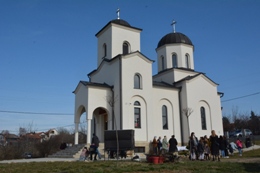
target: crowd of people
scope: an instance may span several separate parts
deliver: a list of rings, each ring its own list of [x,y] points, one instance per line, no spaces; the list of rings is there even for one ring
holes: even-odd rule
[[[206,134],[205,136],[199,138],[199,139],[196,137],[194,132],[192,132],[189,138],[189,141],[187,146],[186,149],[188,149],[190,154],[189,155],[190,160],[200,160],[202,161],[207,160],[220,161],[220,158],[229,158],[229,155],[233,155],[234,150],[238,150],[239,155],[242,156],[242,152],[243,144],[242,142],[238,137],[235,142],[233,142],[229,143],[226,137],[226,136],[219,135],[221,136],[216,135],[215,130],[212,130],[209,139]],[[152,150],[151,149],[152,154],[157,155],[168,153],[178,154],[178,149],[177,147],[178,143],[173,134],[169,141],[168,141],[166,135],[162,140],[160,136],[158,138],[155,136],[151,143],[152,147],[151,146]],[[246,138],[245,144],[248,148],[251,144],[250,138]]]
[[[153,151],[152,151],[154,155],[158,155],[168,153],[166,152],[174,153],[178,152],[178,148],[177,147],[178,143],[174,135],[172,135],[170,139],[168,140],[170,141],[168,141],[166,136],[165,135],[162,141],[160,136],[157,140],[156,136],[154,136],[154,138],[152,142],[152,145]]]
[[[205,135],[205,136],[199,138],[199,139],[196,137],[194,132],[191,133],[188,144],[187,148],[190,152],[190,156],[189,156],[191,160],[199,160],[203,161],[205,160],[209,160],[212,158],[213,161],[217,160],[220,161],[220,158],[229,158],[229,155],[233,155],[234,150],[237,149],[240,156],[242,156],[242,151],[243,145],[242,141],[238,138],[237,138],[235,143],[233,142],[229,143],[226,137],[226,136],[219,135],[218,137],[213,129],[209,138]],[[250,138],[246,138],[246,143],[248,143],[248,148],[249,146]]]
[[[194,132],[192,132],[189,138],[188,144],[186,148],[188,149],[190,153],[189,156],[190,160],[200,160],[202,161],[207,160],[211,160],[215,161],[216,160],[220,161],[220,158],[229,158],[229,155],[233,155],[234,149],[238,150],[239,155],[242,156],[242,152],[243,144],[242,142],[238,137],[235,143],[233,142],[229,143],[226,136],[219,135],[218,137],[213,129],[209,138],[208,139],[207,135],[199,138],[196,137]],[[159,155],[169,153],[173,153],[174,155],[178,155],[178,147],[177,149],[178,142],[173,134],[168,141],[166,136],[162,139],[159,137],[154,136],[152,143],[151,141],[152,147],[152,154]],[[98,149],[99,145],[99,139],[94,133],[91,142],[90,148],[84,147],[82,150],[79,160],[84,161],[88,159],[91,160],[97,160],[97,155],[99,159],[101,159],[101,155]],[[245,143],[246,147],[250,147],[251,142],[249,137],[247,137]]]

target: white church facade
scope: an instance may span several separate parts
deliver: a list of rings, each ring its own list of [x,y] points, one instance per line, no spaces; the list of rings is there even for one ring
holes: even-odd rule
[[[194,46],[189,38],[185,35],[175,31],[166,35],[159,41],[156,49],[158,70],[157,74],[152,75],[152,64],[155,62],[142,54],[140,48],[140,34],[142,29],[134,27],[124,20],[118,18],[107,23],[96,35],[98,41],[97,54],[97,68],[88,74],[89,81],[80,81],[73,93],[75,94],[75,113],[74,117],[75,129],[75,144],[78,144],[78,133],[80,118],[86,112],[87,130],[87,143],[91,142],[92,133],[95,133],[99,138],[101,142],[104,142],[104,130],[118,130],[130,129],[135,130],[135,146],[143,149],[148,152],[148,145],[154,136],[167,136],[168,140],[174,134],[180,146],[187,143],[190,133],[194,131],[197,137],[211,134],[211,130],[215,130],[218,135],[223,135],[222,115],[220,97],[224,94],[217,91],[218,84],[213,81],[203,73],[195,71],[193,54],[194,50]]]

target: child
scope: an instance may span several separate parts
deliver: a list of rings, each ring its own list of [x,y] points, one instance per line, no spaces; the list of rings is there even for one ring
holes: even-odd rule
[[[200,138],[197,148],[197,149],[199,156],[199,160],[202,161],[204,160],[204,153],[205,147],[204,146],[204,142],[203,138]]]
[[[82,151],[80,155],[79,161],[85,161],[86,154],[87,148],[85,146],[82,150]]]
[[[231,156],[232,155],[233,155],[234,150],[232,146],[231,145],[230,143],[228,146],[228,148]]]
[[[210,148],[206,142],[204,151],[205,159],[206,160],[210,160]]]
[[[240,156],[242,156],[242,145],[243,147],[242,142],[238,137],[236,143],[238,151]]]

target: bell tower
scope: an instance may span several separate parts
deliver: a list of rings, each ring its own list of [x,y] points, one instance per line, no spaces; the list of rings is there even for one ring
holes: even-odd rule
[[[99,66],[101,62],[105,59],[110,60],[114,57],[120,54],[126,54],[137,51],[141,51],[140,48],[140,33],[143,30],[135,27],[132,27],[129,23],[124,20],[120,19],[120,11],[118,8],[117,13],[117,19],[112,20],[105,25],[95,36],[97,37],[98,41],[97,66]]]

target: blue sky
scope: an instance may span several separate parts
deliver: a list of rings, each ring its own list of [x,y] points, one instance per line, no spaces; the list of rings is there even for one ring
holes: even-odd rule
[[[26,127],[31,123],[36,131],[44,131],[50,128],[64,127],[73,128],[74,96],[72,92],[80,80],[88,80],[87,74],[97,67],[97,41],[95,34],[110,21],[117,18],[116,11],[120,7],[120,18],[125,20],[135,27],[142,28],[141,39],[141,52],[152,60],[156,60],[155,48],[162,37],[172,31],[171,23],[173,19],[177,21],[176,31],[183,33],[189,37],[195,46],[194,58],[195,58],[195,71],[205,72],[208,77],[219,84],[218,91],[226,93],[222,99],[223,115],[229,115],[234,107],[238,108],[239,112],[248,113],[252,110],[260,114],[260,70],[259,66],[260,60],[259,50],[260,42],[260,0],[201,0],[197,1],[191,0],[166,0],[162,1],[146,0],[139,1],[135,0],[49,0],[0,0],[0,130],[7,130],[16,133],[20,127]],[[153,65],[153,74],[157,73],[157,61]],[[228,101],[234,98],[241,97],[251,95],[251,96]],[[21,112],[32,112],[30,114]]]

